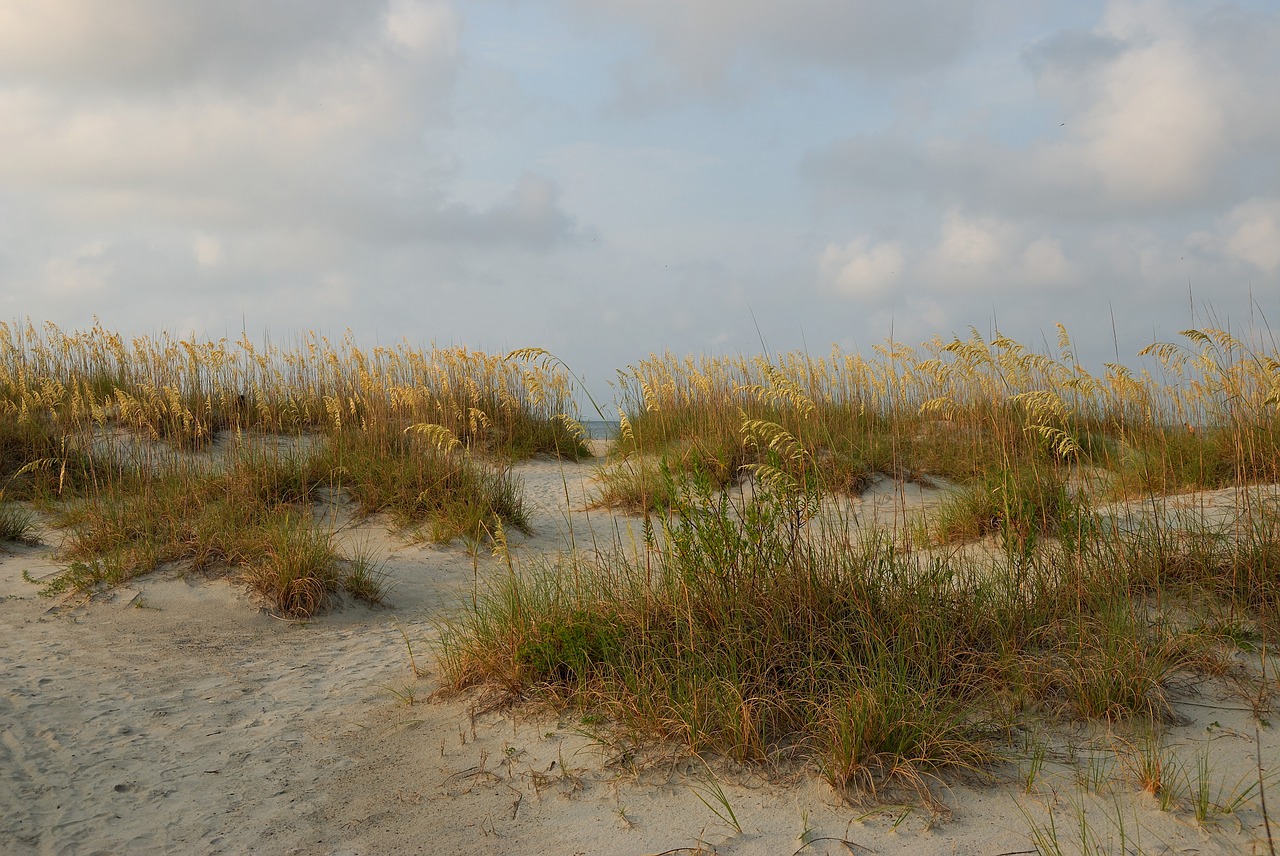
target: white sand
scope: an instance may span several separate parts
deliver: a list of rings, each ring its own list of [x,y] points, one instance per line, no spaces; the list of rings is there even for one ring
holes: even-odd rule
[[[475,560],[460,546],[407,545],[376,520],[342,529],[343,540],[366,541],[385,556],[394,586],[388,610],[349,606],[302,625],[274,619],[241,589],[225,581],[152,575],[91,603],[40,599],[22,571],[39,577],[59,570],[50,546],[14,546],[0,556],[0,853],[521,854],[649,854],[698,846],[723,854],[997,854],[1035,851],[1030,824],[1047,825],[1051,812],[1065,852],[1073,853],[1082,813],[1104,853],[1267,853],[1257,793],[1248,794],[1235,813],[1198,826],[1186,798],[1171,812],[1140,790],[1116,758],[1117,739],[1100,729],[1058,735],[1036,784],[1027,792],[1013,764],[999,771],[996,784],[959,784],[937,790],[948,811],[846,805],[811,773],[768,782],[758,773],[715,768],[742,831],[719,819],[696,795],[716,806],[712,772],[700,762],[673,756],[638,766],[574,714],[470,715],[470,700],[430,700],[439,678],[430,647],[436,617],[470,593],[474,576],[504,572],[490,556]],[[1167,734],[1193,779],[1197,754],[1208,751],[1212,797],[1219,801],[1257,781],[1253,720],[1227,681],[1184,691],[1177,709],[1185,721]],[[592,467],[542,461],[520,468],[535,511],[535,537],[514,540],[520,560],[564,549],[570,530],[579,546],[633,538],[633,520],[601,511],[566,513],[567,504],[581,510]],[[1280,806],[1280,754],[1276,728],[1261,731],[1271,806]],[[893,517],[891,486],[882,486],[865,500],[866,512]],[[426,675],[416,680],[409,666],[405,635]],[[802,849],[805,828],[812,838],[830,838]]]

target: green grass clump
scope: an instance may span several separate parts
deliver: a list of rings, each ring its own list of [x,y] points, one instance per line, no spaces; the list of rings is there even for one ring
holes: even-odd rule
[[[669,467],[662,461],[637,457],[632,457],[598,467],[596,473],[596,491],[592,501],[593,507],[619,509],[634,513],[665,512],[676,500],[676,481],[672,478]]]
[[[36,416],[21,420],[12,408],[6,413],[4,400],[0,395],[0,484],[9,500],[38,500],[52,498],[84,488],[90,478],[89,458],[82,449],[78,438],[61,436],[49,419]]]
[[[240,578],[269,602],[284,616],[305,618],[324,610],[340,587],[342,579],[338,557],[332,549],[328,535],[318,531],[309,524],[286,515],[273,520],[255,533],[259,542],[250,546],[252,552],[244,558]]]
[[[386,583],[387,573],[383,562],[377,559],[367,546],[358,546],[345,555],[339,580],[340,588],[355,599],[373,606],[382,603],[386,594]]]
[[[249,453],[224,470],[203,469],[176,459],[158,468],[126,468],[94,494],[60,507],[58,522],[69,530],[64,552],[70,558],[85,561],[104,556],[120,566],[125,578],[152,571],[161,564],[184,560],[198,573],[220,565],[235,565],[254,552],[253,541],[259,528],[311,500],[321,482],[308,474],[306,460],[296,456],[256,456]]]
[[[357,563],[346,573],[335,553],[306,534],[313,504],[324,487],[342,488],[356,499],[364,513],[389,512],[403,525],[430,524],[440,541],[460,535],[481,540],[495,522],[528,530],[519,483],[506,471],[475,461],[465,454],[442,452],[404,432],[354,432],[328,438],[318,449],[283,452],[248,446],[234,448],[221,465],[198,464],[175,455],[129,466],[119,462],[100,466],[96,489],[56,507],[56,521],[69,532],[62,552],[73,563],[45,590],[50,593],[115,585],[173,562],[199,573],[235,569],[284,614],[297,615],[325,606],[339,587],[375,603],[381,591],[369,562]]]
[[[1029,666],[1029,679],[1040,682],[1036,691],[1050,707],[1059,703],[1062,710],[1081,719],[1122,720],[1137,717],[1159,723],[1171,713],[1166,690],[1167,682],[1177,670],[1192,667],[1198,647],[1194,634],[1172,632],[1168,627],[1152,626],[1145,615],[1118,601],[1096,611],[1079,615],[1040,629],[1037,640],[1046,645],[1043,656]]]
[[[527,679],[536,682],[567,683],[588,679],[598,664],[604,664],[616,657],[620,646],[620,628],[612,622],[601,622],[598,616],[581,610],[565,616],[542,620],[528,637],[520,642],[515,652],[515,662]]]
[[[1280,510],[1272,500],[1256,500],[1242,509],[1238,519],[1225,527],[1187,517],[1173,521],[1152,519],[1116,532],[1105,544],[1108,560],[1126,568],[1133,590],[1152,595],[1170,593],[1193,602],[1221,604],[1228,613],[1253,615],[1273,631],[1280,629]]]
[[[861,414],[836,405],[813,413],[800,398],[800,412],[779,406],[762,387],[736,392],[730,406],[707,411],[708,404],[697,399],[674,411],[641,409],[626,418],[616,447],[622,462],[603,469],[600,505],[637,511],[666,509],[673,497],[658,472],[665,468],[677,481],[696,472],[723,487],[737,482],[751,468],[768,460],[768,453],[740,430],[743,417],[779,426],[790,433],[821,462],[823,482],[828,489],[856,495],[863,491],[877,473],[903,474],[894,452],[891,428],[873,415]]]
[[[452,624],[445,635],[444,666],[455,688],[486,682],[522,696],[531,689],[604,709],[611,717],[642,732],[679,741],[693,752],[718,751],[743,760],[767,760],[803,747],[836,786],[872,790],[893,782],[923,788],[931,777],[946,770],[983,768],[999,754],[994,734],[1009,709],[1060,710],[1087,717],[1144,717],[1162,709],[1162,682],[1181,662],[1139,622],[1103,621],[1117,609],[1134,609],[1105,566],[1096,572],[1058,555],[1043,554],[1011,575],[1006,568],[973,567],[901,554],[886,540],[870,539],[853,548],[813,521],[814,496],[759,484],[753,497],[731,498],[704,476],[683,489],[653,553],[642,557],[572,558],[570,566],[542,565],[525,574],[507,575]],[[1091,621],[1088,634],[1068,632]],[[1092,649],[1100,632],[1108,645]]]
[[[309,465],[310,470],[350,495],[359,505],[362,514],[389,513],[399,526],[412,527],[429,524],[433,538],[443,542],[459,536],[478,541],[486,539],[496,522],[529,533],[529,524],[523,501],[521,484],[508,468],[478,460],[457,448],[443,449],[421,432],[381,428],[332,434]]]
[[[1174,493],[1199,488],[1216,488],[1242,481],[1253,481],[1249,473],[1241,470],[1231,433],[1221,429],[1192,430],[1183,426],[1145,426],[1140,430],[1130,432],[1109,462],[1117,474],[1119,492],[1130,495]]]
[[[482,540],[496,523],[528,531],[519,482],[506,470],[476,461],[466,454],[439,450],[412,431],[350,431],[327,438],[318,448],[289,453],[248,446],[232,450],[224,466],[200,465],[174,457],[132,467],[117,465],[111,477],[100,482],[97,492],[58,507],[58,520],[69,532],[63,553],[74,563],[49,589],[51,593],[120,583],[176,561],[196,572],[236,569],[284,613],[292,615],[323,607],[339,587],[374,601],[381,593],[367,561],[343,576],[337,556],[307,539],[299,520],[310,526],[311,507],[325,487],[347,491],[365,513],[388,512],[403,526],[429,524],[438,540],[459,536]],[[306,559],[308,549],[326,559]]]
[[[0,492],[0,542],[25,540],[32,531],[34,517],[29,510],[13,503],[4,501],[3,492]]]
[[[819,767],[828,781],[843,791],[874,794],[884,782],[904,781],[927,795],[930,778],[943,771],[960,769],[979,770],[991,764],[997,758],[974,727],[968,707],[944,686],[919,686],[919,680],[905,664],[888,659],[865,679],[839,691],[824,707],[816,727],[820,743]]]
[[[62,552],[71,562],[67,570],[46,586],[46,594],[116,585],[170,563],[181,563],[186,570],[203,573],[243,572],[259,592],[284,614],[298,615],[322,608],[336,585],[337,555],[305,533],[310,525],[309,504],[321,482],[309,476],[304,458],[247,454],[223,470],[203,469],[175,462],[162,469],[124,469],[98,493],[59,507],[59,523],[69,531]],[[278,583],[267,585],[263,570],[270,570]],[[311,546],[311,558],[300,547]],[[328,538],[313,532],[315,539]]]
[[[1080,500],[1070,492],[1064,473],[1053,467],[1033,461],[1020,466],[1008,466],[986,472],[944,502],[936,517],[927,526],[938,541],[972,540],[991,535],[999,536],[1005,546],[1022,551],[1033,548],[1038,538],[1046,536],[1072,536],[1087,524],[1087,511]]]
[[[485,683],[522,698],[530,692],[596,708],[628,728],[683,744],[692,752],[719,751],[741,760],[766,760],[789,754],[806,755],[838,788],[873,792],[888,784],[908,784],[927,797],[930,781],[948,770],[983,770],[1000,755],[998,740],[1027,716],[1158,721],[1168,715],[1168,682],[1180,671],[1215,668],[1197,631],[1176,628],[1162,617],[1164,584],[1153,580],[1132,554],[1160,555],[1157,545],[1103,524],[1068,486],[1069,469],[1085,452],[1064,429],[1019,431],[1030,439],[1005,465],[974,480],[941,514],[935,526],[944,540],[998,535],[1006,546],[983,559],[954,552],[906,553],[885,533],[853,531],[849,520],[833,515],[823,460],[786,426],[740,415],[741,447],[754,457],[742,469],[753,478],[750,490],[728,491],[714,472],[657,465],[666,509],[642,555],[573,556],[499,579],[449,626],[444,637],[444,668],[455,688]],[[1256,577],[1220,596],[1260,589]],[[1255,569],[1270,559],[1254,538]]]

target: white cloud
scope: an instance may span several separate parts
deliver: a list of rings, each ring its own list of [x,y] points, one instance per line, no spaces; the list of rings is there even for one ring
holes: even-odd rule
[[[65,216],[74,217],[80,207],[87,219],[133,214],[190,222],[213,217],[246,225],[260,219],[307,218],[325,202],[354,192],[378,193],[376,170],[399,172],[421,182],[407,191],[435,193],[431,154],[423,150],[419,135],[448,118],[453,58],[435,56],[407,63],[376,30],[355,26],[342,43],[314,46],[250,87],[161,75],[172,92],[162,98],[117,86],[105,98],[89,88],[66,90],[54,73],[34,58],[8,82],[0,72],[0,177],[10,189],[26,189]],[[165,22],[172,17],[190,29],[200,14],[181,15],[166,7],[143,30],[151,40],[163,41]],[[424,12],[446,41],[450,13],[431,7]],[[120,3],[120,15],[144,18],[151,6],[140,1]],[[89,56],[74,61],[103,71],[114,60]],[[406,10],[412,20],[403,26],[405,38],[428,38]],[[281,47],[271,40],[259,53],[273,56]],[[79,45],[75,28],[58,36]],[[249,9],[235,23],[257,14]],[[239,48],[253,53],[254,44]],[[277,14],[282,6],[267,4]]]
[[[248,317],[290,325],[345,324],[376,316],[382,305],[397,330],[409,331],[402,305],[430,293],[439,326],[451,336],[455,307],[477,300],[578,234],[578,221],[564,209],[556,182],[524,170],[521,160],[505,164],[476,199],[458,189],[464,156],[452,134],[462,57],[458,12],[441,0],[350,3],[345,0],[226,0],[121,0],[108,4],[82,0],[0,3],[0,275],[0,305],[19,313],[65,320],[132,306],[117,323],[146,325],[174,319]],[[359,288],[369,307],[352,297]]]
[[[203,268],[210,268],[218,266],[223,261],[223,249],[221,241],[215,236],[196,232],[192,239],[192,251],[193,257],[198,265]]]
[[[106,258],[109,245],[105,240],[97,239],[87,243],[67,255],[50,259],[44,263],[42,271],[42,287],[54,296],[70,298],[84,298],[103,291],[113,267],[110,260]]]
[[[354,240],[393,244],[465,242],[549,246],[572,232],[572,219],[561,209],[554,184],[534,176],[521,180],[507,197],[478,206],[450,202],[455,155],[422,139],[450,122],[459,20],[449,3],[396,0],[390,4],[340,4],[363,11],[346,27],[321,28],[309,19],[325,8],[295,8],[298,0],[267,3],[260,21],[257,9],[228,4],[215,13],[152,0],[123,0],[114,19],[98,4],[53,0],[6,9],[7,21],[51,51],[53,59],[32,52],[0,59],[0,183],[30,200],[32,212],[64,225],[110,223],[136,231],[157,229],[153,243],[174,241],[173,225],[201,234],[275,236],[283,251],[303,233],[310,241],[336,248]],[[76,16],[82,11],[87,21],[139,30],[138,44],[127,43],[139,62],[160,68],[169,61],[165,39],[190,37],[202,22],[211,24],[209,52],[249,51],[247,64],[276,70],[247,89],[230,80],[187,77],[171,69],[163,78],[173,94],[158,98],[120,84],[105,98],[87,88],[69,92],[58,81],[57,69],[111,71],[113,56],[77,53],[89,37]],[[209,268],[219,255],[207,239],[197,248],[182,248],[201,265]],[[290,8],[299,14],[299,28],[314,30],[310,38],[290,33],[275,19]],[[22,72],[6,85],[5,64]]]
[[[829,243],[819,258],[819,283],[825,291],[839,296],[860,299],[880,298],[901,290],[905,299],[921,300],[926,293],[959,295],[982,290],[1057,286],[1070,281],[1077,273],[1059,239],[1036,234],[1014,222],[996,217],[971,215],[954,208],[944,214],[932,239],[921,237],[913,242],[887,241],[877,243],[863,235],[845,244]]]
[[[498,239],[530,247],[549,246],[573,237],[577,231],[577,223],[560,207],[560,192],[557,183],[541,175],[526,172],[504,196],[488,207],[477,211],[459,206],[449,209],[454,226],[442,225],[443,231],[455,240],[466,240],[481,244]]]
[[[1216,91],[1212,69],[1184,43],[1167,41],[1127,51],[1104,70],[1094,104],[1072,123],[1077,130],[1067,148],[1080,156],[1082,168],[1099,173],[1111,195],[1118,199],[1156,203],[1185,198],[1198,192],[1214,175],[1218,164],[1229,152],[1221,93]]]
[[[438,56],[452,56],[456,53],[460,26],[457,16],[449,4],[441,2],[424,3],[411,0],[396,0],[390,6],[385,21],[386,32],[392,41],[415,52],[432,54]]]
[[[987,275],[1001,262],[1006,260],[1009,255],[1013,229],[1012,225],[994,218],[968,217],[956,211],[946,213],[942,224],[941,238],[930,260],[930,265],[949,279],[967,281]]]
[[[1062,283],[1070,279],[1072,269],[1065,257],[1060,240],[1043,237],[1031,242],[1021,254],[1017,275],[1034,284]]]
[[[1246,261],[1266,273],[1271,274],[1280,269],[1280,197],[1252,199],[1234,208],[1228,216],[1226,225],[1229,232],[1225,241],[1225,249],[1228,255]]]
[[[1226,6],[1210,11],[1195,5],[1157,0],[1111,0],[1099,25],[1089,34],[1067,32],[1035,46],[1027,57],[1045,96],[1062,110],[1062,139],[1042,142],[1029,150],[1027,162],[1039,190],[1092,188],[1098,210],[1168,212],[1171,205],[1192,207],[1233,190],[1234,178],[1255,158],[1269,158],[1280,140],[1280,114],[1262,82],[1280,73],[1280,21],[1275,16]]]
[[[821,257],[819,265],[821,283],[830,291],[846,297],[869,299],[884,296],[902,277],[906,262],[902,244],[895,242],[884,242],[872,244],[869,238],[862,236],[842,246],[834,243],[828,245]]]
[[[937,241],[931,250],[922,253],[924,260],[918,271],[919,276],[933,287],[952,290],[1019,288],[1056,285],[1068,281],[1074,273],[1060,240],[1043,235],[1036,235],[1027,228],[1009,220],[992,216],[973,216],[954,209],[943,215]]]
[[[1095,223],[1143,216],[1160,218],[1200,212],[1275,185],[1274,154],[1280,147],[1280,109],[1262,81],[1280,80],[1280,16],[1235,8],[1210,13],[1190,4],[1113,2],[1095,29],[1056,32],[1027,48],[1024,57],[1036,89],[1020,104],[968,105],[979,130],[933,123],[919,130],[902,121],[883,131],[867,131],[811,152],[804,165],[806,175],[828,198],[865,199],[868,190],[898,200],[906,194],[1012,217],[1071,223]],[[993,109],[1018,128],[1016,136],[988,133]]]

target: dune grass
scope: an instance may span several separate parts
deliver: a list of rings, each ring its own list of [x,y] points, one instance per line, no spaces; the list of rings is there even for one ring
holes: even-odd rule
[[[0,410],[15,431],[29,435],[45,430],[69,439],[93,427],[116,426],[181,449],[205,448],[222,432],[258,431],[286,435],[417,424],[440,424],[471,450],[516,459],[536,454],[588,456],[579,434],[564,416],[574,412],[569,378],[554,364],[507,355],[492,355],[460,348],[420,350],[405,343],[368,350],[359,348],[349,334],[336,342],[310,332],[290,347],[253,343],[245,335],[235,342],[173,337],[166,333],[127,341],[100,326],[68,334],[53,325],[0,324]]]
[[[71,563],[46,591],[86,590],[119,583],[163,565],[240,575],[286,615],[306,614],[327,604],[338,588],[372,601],[378,598],[377,574],[351,571],[314,529],[310,508],[325,488],[347,493],[363,514],[388,513],[402,527],[426,530],[435,540],[484,539],[499,526],[528,531],[520,484],[509,471],[512,462],[543,453],[575,459],[589,455],[563,370],[525,354],[491,355],[459,348],[421,350],[405,344],[362,351],[348,335],[336,343],[310,333],[286,349],[266,343],[157,336],[126,340],[100,326],[74,333],[30,325],[0,324],[0,482],[9,498],[44,503],[68,535],[63,556]]]
[[[32,530],[34,519],[30,511],[12,502],[5,502],[1,493],[0,496],[0,543],[8,541],[21,541],[28,537]]]
[[[815,456],[828,489],[857,493],[878,473],[897,478],[933,476],[969,483],[991,478],[991,472],[1090,466],[1110,472],[1115,495],[1128,496],[1280,480],[1280,422],[1276,402],[1280,383],[1274,346],[1250,345],[1221,330],[1186,330],[1184,343],[1155,344],[1141,351],[1149,366],[1140,372],[1112,363],[1098,376],[1077,362],[1071,340],[1061,327],[1057,355],[1038,354],[1003,336],[936,339],[915,349],[890,341],[868,358],[835,350],[825,358],[798,353],[749,359],[652,356],[618,373],[623,414],[618,452],[634,465],[606,470],[601,504],[645,509],[648,483],[631,471],[658,457],[676,472],[707,471],[726,484],[762,458],[739,427],[745,418],[777,423]]]
[[[389,513],[398,525],[407,528],[428,524],[434,540],[447,541],[459,536],[482,542],[495,521],[527,533],[529,529],[520,484],[508,467],[478,461],[453,448],[441,448],[421,432],[385,428],[341,431],[330,435],[308,464],[311,471],[322,473],[326,482],[352,496],[364,514]]]
[[[1052,356],[1002,337],[935,340],[916,349],[889,342],[869,358],[848,354],[706,359],[648,358],[619,374],[623,411],[615,456],[603,469],[599,504],[644,512],[648,535],[639,552],[576,553],[507,569],[446,626],[442,657],[452,687],[490,686],[506,699],[538,698],[590,709],[635,732],[751,763],[806,762],[849,795],[905,785],[929,800],[938,777],[995,770],[1013,735],[1033,720],[1092,720],[1158,730],[1182,675],[1222,671],[1222,647],[1245,634],[1272,645],[1280,624],[1280,512],[1248,486],[1280,482],[1280,366],[1275,349],[1206,329],[1145,350],[1146,371],[1111,364],[1095,375],[1078,363],[1064,331]],[[42,504],[66,531],[67,570],[48,589],[89,591],[165,566],[237,576],[287,616],[304,617],[330,604],[340,591],[375,602],[381,596],[377,568],[366,556],[341,556],[315,520],[314,504],[333,490],[430,537],[481,539],[529,525],[512,462],[541,453],[577,460],[587,455],[564,367],[536,348],[499,357],[459,349],[361,348],[311,335],[291,347],[159,337],[126,341],[98,327],[83,333],[0,325],[0,471],[10,497]],[[909,533],[863,529],[848,502],[880,478],[958,485],[940,510]],[[1239,497],[1228,524],[1165,515],[1169,493],[1235,487]],[[141,451],[132,457],[102,446],[119,433]]]
[[[1139,526],[1099,512],[1104,503],[1183,491],[1280,482],[1280,366],[1271,350],[1250,347],[1220,331],[1188,331],[1190,345],[1150,347],[1151,370],[1138,374],[1116,365],[1097,378],[1076,363],[1064,332],[1057,358],[1034,354],[1007,338],[936,341],[917,351],[889,343],[872,360],[836,353],[822,360],[794,354],[752,360],[651,358],[620,374],[625,402],[616,459],[602,470],[601,504],[643,511],[656,533],[641,550],[542,562],[497,579],[445,628],[442,659],[454,688],[488,685],[510,699],[533,697],[600,710],[623,728],[749,762],[801,757],[850,794],[906,784],[929,800],[932,782],[949,771],[991,771],[1011,734],[1040,719],[1095,720],[1150,729],[1166,720],[1179,675],[1221,673],[1224,641],[1209,616],[1237,616],[1270,640],[1277,630],[1277,518],[1273,505],[1248,499],[1237,503],[1230,532],[1216,531],[1212,522],[1138,514]],[[877,475],[902,480],[954,479],[960,486],[935,516],[915,524],[922,538],[860,528],[844,504]]]
[[[791,755],[809,759],[838,787],[873,793],[885,785],[908,784],[923,796],[942,771],[987,769],[1000,755],[1001,739],[1026,716],[1158,721],[1168,713],[1168,681],[1176,672],[1208,668],[1215,662],[1201,633],[1161,622],[1146,579],[1131,580],[1124,551],[1098,551],[1090,542],[971,559],[904,552],[883,536],[866,532],[856,541],[843,521],[812,518],[814,496],[778,480],[740,498],[716,490],[712,478],[695,477],[678,496],[647,554],[579,557],[504,576],[446,628],[443,652],[446,672],[457,689],[487,683],[517,698],[535,694],[604,711],[624,727],[682,744],[692,753],[719,752],[744,761],[771,761]]]

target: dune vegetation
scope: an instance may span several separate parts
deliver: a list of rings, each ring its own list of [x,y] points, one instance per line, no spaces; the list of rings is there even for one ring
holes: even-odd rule
[[[579,458],[589,454],[574,420],[568,378],[552,364],[455,348],[420,350],[406,344],[362,350],[348,337],[336,343],[311,334],[289,347],[154,336],[126,340],[100,327],[69,335],[56,328],[0,324],[0,522],[11,539],[28,531],[32,503],[66,533],[62,550],[69,569],[46,584],[48,592],[91,591],[177,561],[196,571],[236,573],[291,617],[312,614],[341,589],[374,601],[381,595],[366,560],[338,555],[313,524],[311,504],[327,489],[351,497],[363,515],[387,511],[400,525],[441,541],[460,536],[483,541],[496,524],[516,529],[527,527],[520,486],[509,463],[540,453]]]
[[[164,337],[126,340],[99,327],[82,333],[0,324],[0,537],[23,538],[34,509],[62,530],[66,572],[44,583],[47,592],[90,592],[166,565],[242,577],[287,616],[310,616],[340,591],[375,601],[382,595],[370,557],[338,555],[312,506],[335,493],[430,538],[489,540],[509,564],[444,624],[440,659],[452,688],[488,687],[492,698],[577,706],[628,734],[748,762],[811,764],[848,794],[908,785],[924,798],[947,772],[985,773],[1039,723],[1098,722],[1157,734],[1187,679],[1229,676],[1255,711],[1266,711],[1277,686],[1266,664],[1280,629],[1280,370],[1275,346],[1243,342],[1220,330],[1194,330],[1141,352],[1145,371],[1111,363],[1098,375],[1079,365],[1065,330],[1051,356],[1000,336],[939,339],[915,349],[889,342],[868,357],[840,352],[715,359],[655,355],[619,372],[620,422],[613,453],[598,469],[598,504],[642,515],[643,542],[525,558],[507,547],[504,532],[528,526],[513,462],[544,453],[575,461],[588,456],[568,369],[537,348],[498,357],[459,349],[373,348],[308,335],[290,347]],[[882,484],[940,486],[945,499],[928,515],[906,509],[889,527],[859,517],[859,495]]]
[[[1280,626],[1280,369],[1275,349],[1250,346],[1217,329],[1145,349],[1146,372],[1109,364],[1099,377],[1078,364],[1065,330],[1056,355],[1037,354],[1004,337],[937,340],[917,350],[890,343],[869,358],[841,353],[733,359],[652,357],[618,373],[624,402],[615,456],[600,471],[599,504],[645,514],[645,544],[540,562],[500,578],[446,628],[443,660],[455,687],[488,686],[507,699],[534,698],[591,709],[641,739],[654,737],[744,761],[813,762],[836,787],[858,793],[906,783],[928,800],[931,782],[947,771],[983,773],[1042,723],[1097,722],[1155,734],[1172,718],[1170,700],[1186,682],[1229,675],[1256,711],[1277,689],[1266,660]],[[870,484],[946,484],[945,499],[931,515],[904,513],[899,526],[872,526],[858,517],[856,497]],[[1228,514],[1206,513],[1203,499],[1210,490],[1229,491]],[[1179,506],[1180,495],[1201,497],[1201,505]]]

